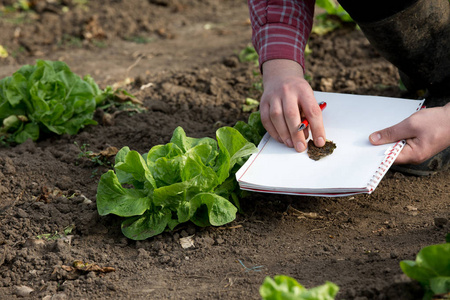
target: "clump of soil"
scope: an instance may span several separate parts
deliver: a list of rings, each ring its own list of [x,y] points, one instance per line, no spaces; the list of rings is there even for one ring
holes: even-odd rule
[[[336,144],[330,140],[326,140],[325,145],[322,147],[316,147],[313,140],[309,140],[308,143],[308,149],[307,151],[308,157],[316,161],[317,161],[327,156],[331,155],[336,148]]]

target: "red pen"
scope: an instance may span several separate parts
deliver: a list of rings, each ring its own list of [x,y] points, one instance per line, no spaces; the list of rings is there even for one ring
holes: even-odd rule
[[[300,131],[306,128],[309,124],[308,120],[306,119],[304,119],[299,126],[298,131]],[[320,109],[323,111],[327,105],[327,103],[325,102],[320,102],[319,105]]]

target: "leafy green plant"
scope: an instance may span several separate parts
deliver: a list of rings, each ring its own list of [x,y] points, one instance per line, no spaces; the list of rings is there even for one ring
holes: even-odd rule
[[[307,289],[291,277],[283,275],[276,275],[274,278],[266,277],[259,290],[261,296],[263,300],[334,300],[339,288],[336,284],[327,281],[325,284],[315,287]]]
[[[236,129],[229,127],[219,128],[216,132],[217,141],[211,138],[195,138],[187,137],[183,129],[179,126],[175,130],[169,143],[152,147],[149,152],[142,155],[125,147],[118,152],[115,159],[115,171],[111,170],[102,175],[97,190],[97,208],[100,215],[114,214],[125,218],[122,223],[121,228],[124,235],[130,239],[141,240],[160,234],[167,228],[171,230],[179,224],[190,221],[199,226],[220,226],[234,221],[239,203],[235,191],[238,187],[234,175],[237,170],[244,162],[247,157],[256,150],[255,146],[244,138]]]
[[[242,111],[245,112],[249,112],[253,111],[259,107],[259,101],[256,100],[251,98],[246,98],[245,103],[242,108]]]
[[[449,297],[450,289],[450,237],[448,234],[446,238],[446,243],[427,246],[421,249],[417,255],[415,261],[407,260],[400,261],[400,266],[403,272],[409,277],[419,282],[424,287],[425,291],[424,299],[432,299],[434,295],[447,294]]]
[[[94,153],[93,151],[89,150],[88,151],[89,145],[90,144],[82,144],[81,146],[76,142],[73,143],[79,148],[80,152],[77,158],[79,159],[83,158],[87,159],[93,163],[94,165],[112,167],[112,165],[107,156],[104,156],[99,153]]]
[[[69,225],[64,228],[62,233],[60,233],[57,231],[56,230],[54,234],[47,233],[39,235],[36,236],[37,239],[50,240],[56,240],[64,237],[70,234],[71,234],[74,229],[74,225]]]
[[[243,136],[250,142],[256,145],[258,145],[264,135],[266,131],[261,121],[260,112],[256,110],[256,112],[251,113],[248,119],[248,123],[241,121],[236,122],[234,128],[238,130],[241,134]]]
[[[238,56],[240,62],[252,62],[256,65],[254,66],[259,66],[259,58],[258,54],[255,49],[252,45],[248,45],[242,50],[240,52]]]
[[[37,140],[41,131],[53,132],[59,134],[75,134],[84,126],[97,123],[92,119],[97,102],[104,100],[104,95],[89,75],[82,79],[70,71],[69,67],[63,62],[38,60],[36,65],[26,65],[22,67],[11,76],[5,78],[0,81],[0,121],[4,124],[0,129],[0,136],[11,136],[16,143],[21,143],[28,139]]]
[[[102,91],[90,75],[81,78],[72,72],[65,62],[42,60],[37,60],[36,64],[23,66],[11,76],[6,77],[0,80],[0,141],[13,141],[20,144],[28,139],[37,140],[42,132],[73,135],[86,126],[98,124],[93,119],[95,108],[101,106],[111,106],[112,101],[118,106],[129,105],[133,96],[121,90],[113,90],[110,86]],[[126,95],[125,101],[121,96]]]

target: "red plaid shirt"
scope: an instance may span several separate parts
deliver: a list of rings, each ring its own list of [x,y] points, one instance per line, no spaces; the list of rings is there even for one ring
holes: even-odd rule
[[[315,0],[248,0],[249,9],[252,26],[252,41],[255,48],[259,55],[260,66],[266,61],[273,59],[287,59],[297,61],[304,69],[304,51],[311,31],[313,20]]]

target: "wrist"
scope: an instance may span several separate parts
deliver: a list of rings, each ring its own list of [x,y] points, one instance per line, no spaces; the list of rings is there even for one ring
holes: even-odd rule
[[[290,77],[304,78],[304,73],[303,68],[300,64],[295,61],[286,59],[275,59],[264,62],[262,66],[263,78],[263,82],[269,81],[273,78]]]
[[[273,74],[290,73],[297,74],[303,77],[304,71],[303,73],[303,68],[300,64],[295,61],[286,59],[272,59],[274,60],[269,60],[263,63],[262,67],[263,75],[263,76],[268,73],[271,75]]]

